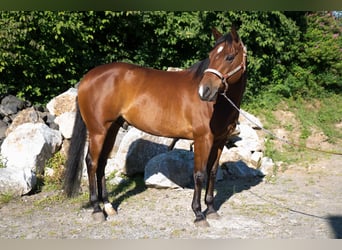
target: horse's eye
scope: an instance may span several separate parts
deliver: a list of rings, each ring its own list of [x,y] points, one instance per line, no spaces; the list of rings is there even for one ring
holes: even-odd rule
[[[235,57],[235,55],[229,55],[226,57],[226,61],[227,61],[231,62]]]

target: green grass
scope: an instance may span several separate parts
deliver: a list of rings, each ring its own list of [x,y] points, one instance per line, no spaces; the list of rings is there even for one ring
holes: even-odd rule
[[[280,127],[290,132],[297,130],[299,133],[299,138],[285,138],[304,147],[313,130],[323,132],[329,143],[335,144],[342,140],[342,130],[335,125],[342,121],[342,95],[330,94],[325,93],[322,97],[309,99],[290,99],[271,97],[268,94],[255,98],[254,102],[250,103],[243,108],[259,117],[262,121],[266,129],[272,130]],[[286,163],[298,163],[304,161],[310,161],[315,159],[315,154],[308,150],[284,144],[283,143],[281,152],[275,148],[275,139],[265,134],[266,138],[265,147],[265,155],[276,161],[280,161]],[[278,121],[274,115],[275,110],[280,110],[289,111],[293,113],[298,124],[296,125],[286,121]]]
[[[342,139],[342,133],[340,129],[336,128],[335,124],[336,124],[342,121],[342,96],[338,95],[329,95],[331,96],[324,97],[317,101],[320,103],[316,106],[302,109],[300,109],[300,115],[299,117],[303,123],[307,124],[312,124],[322,130],[324,134],[328,137],[328,141],[332,143],[336,143],[337,139]],[[304,107],[308,104],[304,102]],[[305,120],[309,122],[305,123]]]
[[[47,168],[52,169],[53,173],[54,174],[50,176],[45,174],[44,176],[37,176],[37,191],[48,191],[59,190],[62,188],[62,184],[64,171],[64,165],[66,160],[64,155],[60,152],[56,152],[50,159],[46,161],[45,166],[45,171]]]
[[[335,125],[342,121],[342,96],[335,94],[330,94],[319,98],[308,100],[289,100],[288,102],[290,111],[295,113],[300,122],[303,127],[302,130],[301,138],[306,138],[311,135],[311,128],[315,128],[323,132],[327,136],[330,143],[336,143],[337,139],[342,139],[342,132]]]
[[[66,200],[65,196],[64,196],[61,194],[55,194],[57,195],[53,195],[44,197],[41,199],[34,201],[34,203],[33,203],[35,207],[39,208],[48,207],[46,206],[56,205],[56,203],[61,203]]]
[[[10,201],[14,199],[15,196],[11,193],[10,192],[6,193],[0,194],[0,207],[1,209],[2,205],[9,203]]]

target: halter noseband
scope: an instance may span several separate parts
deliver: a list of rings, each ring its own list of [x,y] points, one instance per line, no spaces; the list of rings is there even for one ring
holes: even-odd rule
[[[240,65],[235,68],[227,73],[226,74],[222,74],[222,73],[215,69],[209,68],[204,71],[204,73],[208,73],[207,72],[215,74],[216,76],[220,78],[225,87],[224,93],[225,92],[228,90],[228,86],[229,84],[228,82],[229,78],[238,72],[242,69],[243,71],[243,73],[246,69],[246,63],[247,49],[246,49],[241,40],[241,42],[243,49],[243,59]]]

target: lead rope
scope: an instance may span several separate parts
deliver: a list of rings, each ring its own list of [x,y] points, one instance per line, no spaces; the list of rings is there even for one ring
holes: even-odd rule
[[[276,135],[269,130],[266,129],[261,126],[247,116],[247,114],[237,107],[231,99],[227,97],[225,92],[224,92],[220,94],[225,97],[225,98],[240,114],[250,122],[260,129],[266,133],[270,135],[274,138],[287,144],[300,148],[308,149],[314,151],[330,154],[338,155],[342,155],[342,152],[331,151],[314,148],[300,145],[289,141]]]

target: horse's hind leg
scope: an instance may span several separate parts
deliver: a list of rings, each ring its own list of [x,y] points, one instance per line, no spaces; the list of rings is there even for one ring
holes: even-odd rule
[[[107,160],[107,157],[113,145],[115,138],[110,138],[118,129],[117,125],[108,124],[105,126],[103,126],[99,129],[95,131],[89,130],[89,147],[87,157],[86,159],[88,175],[90,198],[90,202],[93,207],[93,216],[95,220],[101,221],[105,219],[105,218],[100,206],[100,202],[102,201],[106,204],[110,204],[108,201],[108,196],[107,191],[105,185],[105,180],[104,171]],[[110,213],[109,205],[105,205],[107,206],[106,213]]]
[[[97,134],[89,133],[89,144],[88,151],[86,159],[88,176],[89,188],[89,192],[90,202],[93,208],[93,218],[98,221],[102,221],[106,219],[105,218],[100,206],[100,203],[97,191],[97,180],[96,175],[98,167],[98,163],[102,149],[103,143],[105,139],[105,134]]]
[[[104,211],[106,215],[114,215],[117,213],[116,212],[109,201],[108,196],[107,187],[106,189],[105,169],[105,165],[106,167],[108,157],[113,147],[116,137],[118,131],[121,125],[114,122],[109,129],[106,138],[104,142],[103,148],[99,159],[97,173],[96,171],[97,183],[99,200],[104,202]]]

